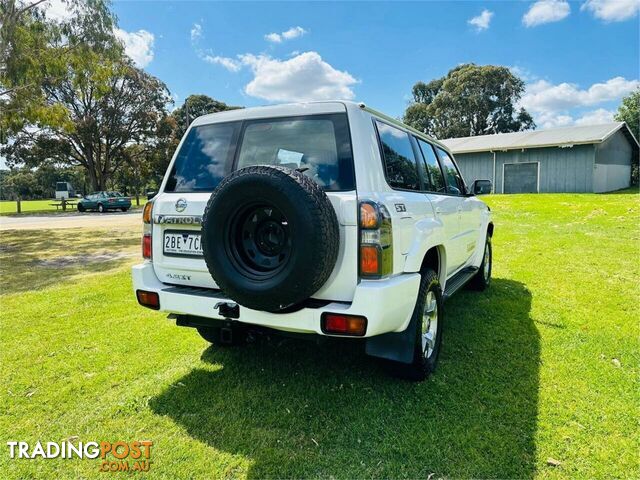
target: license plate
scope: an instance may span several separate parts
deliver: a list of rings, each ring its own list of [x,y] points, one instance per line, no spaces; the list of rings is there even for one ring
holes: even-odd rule
[[[201,237],[200,233],[184,232],[165,232],[164,235],[163,250],[164,254],[179,255],[202,256],[202,250]]]

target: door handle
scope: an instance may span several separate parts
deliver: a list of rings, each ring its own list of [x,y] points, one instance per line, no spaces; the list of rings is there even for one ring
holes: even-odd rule
[[[457,209],[458,212],[461,212],[463,210],[462,206],[458,206]]]
[[[435,210],[436,215],[438,215],[442,214],[442,209],[440,207],[436,207]]]

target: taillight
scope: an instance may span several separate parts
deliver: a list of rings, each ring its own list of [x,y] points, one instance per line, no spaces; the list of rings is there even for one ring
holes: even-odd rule
[[[152,257],[152,239],[151,234],[144,234],[142,240],[142,254],[143,258],[147,259],[151,259]]]
[[[141,290],[137,290],[136,293],[137,298],[140,305],[156,310],[159,310],[160,308],[159,296],[157,292],[153,292]]]
[[[145,204],[143,211],[143,223],[146,224],[150,224],[152,219],[152,212],[153,202],[150,201]]]
[[[327,313],[323,313],[321,319],[321,328],[324,333],[351,336],[364,336],[366,332],[367,322],[366,317],[361,316]]]
[[[142,248],[142,252],[143,258],[148,259],[152,259],[152,212],[153,202],[147,202],[143,209],[143,229]]]
[[[364,201],[360,203],[359,212],[360,241],[359,252],[359,268],[360,276],[366,278],[384,278],[393,272],[392,224],[390,215],[385,206],[372,201]]]

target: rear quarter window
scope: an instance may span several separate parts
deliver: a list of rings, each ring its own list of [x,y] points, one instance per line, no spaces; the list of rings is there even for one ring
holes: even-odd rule
[[[408,133],[385,123],[375,120],[382,153],[387,181],[390,186],[394,188],[413,190],[420,190],[420,182],[417,167],[416,160],[410,138]]]
[[[238,122],[197,126],[191,129],[184,140],[177,155],[176,159],[164,191],[173,192],[185,192],[212,191],[231,170],[234,147],[240,127]]]

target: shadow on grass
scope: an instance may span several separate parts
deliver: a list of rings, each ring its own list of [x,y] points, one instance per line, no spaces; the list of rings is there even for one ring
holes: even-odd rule
[[[195,369],[150,401],[153,412],[170,417],[196,439],[222,451],[243,456],[249,460],[248,477],[334,477],[341,478],[384,477],[427,478],[431,473],[447,477],[529,478],[535,475],[535,442],[538,395],[539,336],[530,316],[531,294],[522,283],[496,278],[487,293],[462,292],[449,301],[443,349],[438,370],[427,382],[416,384],[389,378],[381,364],[365,356],[361,349],[345,342],[320,345],[291,339],[260,342],[241,349],[206,349],[201,359],[221,368]]]
[[[50,230],[13,230],[0,232],[0,295],[36,290],[68,280],[72,276],[88,273],[104,272],[118,267],[128,262],[135,254],[133,248],[141,243],[139,235],[136,231],[112,229],[108,230],[70,229]]]

